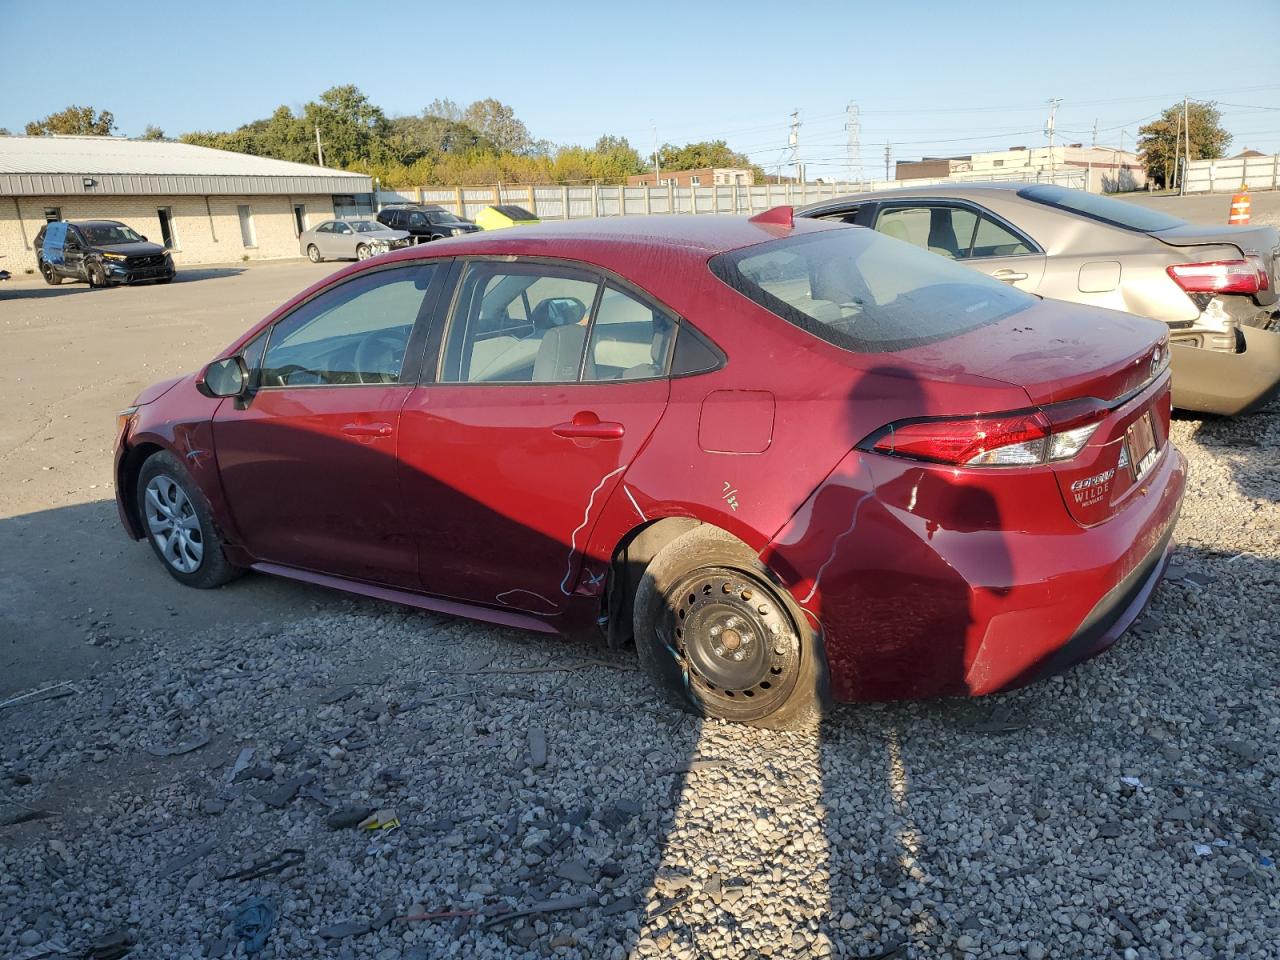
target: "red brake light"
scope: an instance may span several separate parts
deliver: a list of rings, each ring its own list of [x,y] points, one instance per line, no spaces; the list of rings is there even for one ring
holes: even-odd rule
[[[1192,293],[1256,294],[1260,288],[1265,289],[1262,280],[1264,270],[1260,270],[1258,265],[1248,260],[1219,261],[1174,265],[1167,267],[1167,273],[1185,292]]]
[[[1011,466],[1034,465],[1071,459],[1081,450],[1108,411],[1105,404],[1093,398],[1085,398],[1048,406],[1043,409],[973,417],[910,421],[891,424],[877,432],[870,448],[879,453],[947,464],[975,466]]]
[[[1270,289],[1270,275],[1266,263],[1261,255],[1254,253],[1248,255],[1249,261],[1253,263],[1256,269],[1258,277],[1258,287],[1259,291],[1266,291]]]

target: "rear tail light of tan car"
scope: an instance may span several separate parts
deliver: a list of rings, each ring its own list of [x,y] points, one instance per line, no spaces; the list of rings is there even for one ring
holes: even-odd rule
[[[1269,279],[1261,258],[1204,262],[1173,265],[1166,268],[1169,275],[1186,293],[1237,294],[1252,295],[1269,288]]]

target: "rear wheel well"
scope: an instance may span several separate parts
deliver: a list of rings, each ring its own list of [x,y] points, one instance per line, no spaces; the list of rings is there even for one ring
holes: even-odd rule
[[[609,648],[618,648],[633,639],[633,601],[645,569],[656,554],[668,544],[699,525],[701,521],[685,517],[668,517],[651,522],[630,532],[616,547],[612,558],[605,601],[606,635]]]
[[[164,450],[162,446],[152,443],[141,443],[130,448],[121,462],[120,473],[117,479],[118,490],[134,526],[133,532],[136,539],[143,539],[146,535],[137,501],[137,482],[142,466],[150,457]]]

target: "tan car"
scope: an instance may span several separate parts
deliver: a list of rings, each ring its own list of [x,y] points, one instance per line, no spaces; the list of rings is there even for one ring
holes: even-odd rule
[[[1232,227],[1191,224],[1158,211],[1082,191],[1044,184],[1002,183],[997,184],[935,185],[855,195],[806,206],[797,215],[865,226],[944,256],[1035,294],[1119,310],[1167,322],[1173,350],[1174,406],[1195,411],[1231,415],[1257,409],[1280,389],[1280,313],[1276,288],[1280,277],[1280,231],[1270,226]]]

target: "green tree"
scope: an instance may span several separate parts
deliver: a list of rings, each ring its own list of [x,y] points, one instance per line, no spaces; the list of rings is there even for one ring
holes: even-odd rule
[[[515,117],[513,109],[492,97],[471,103],[466,109],[462,121],[491,142],[501,151],[519,154],[533,152],[537,146],[524,123]]]
[[[675,171],[697,169],[711,167],[733,167],[751,169],[757,182],[764,182],[765,175],[763,169],[753,163],[743,154],[731,150],[724,139],[689,143],[681,147],[668,143],[658,149],[661,168]]]
[[[386,141],[391,131],[391,125],[382,109],[374,104],[354,85],[342,85],[330,89],[321,94],[318,102],[308,103],[304,108],[304,119],[308,128],[318,124],[322,140],[326,165],[344,167],[361,160],[377,162],[387,160]]]
[[[1187,153],[1186,140],[1187,132],[1182,129],[1183,103],[1178,103],[1163,111],[1159,119],[1139,128],[1139,145],[1140,156],[1148,177],[1162,187],[1172,183],[1175,159]],[[1190,140],[1190,159],[1216,159],[1221,157],[1233,138],[1221,125],[1221,114],[1213,103],[1190,103],[1187,107],[1187,124]]]
[[[93,107],[72,105],[61,111],[53,113],[40,120],[26,123],[26,135],[92,135],[109,136],[115,128],[114,115],[108,111],[97,112]]]
[[[0,136],[12,136],[11,132],[6,128],[0,127]]]
[[[148,125],[139,139],[150,141],[162,141],[166,139],[163,129],[155,125]]]

